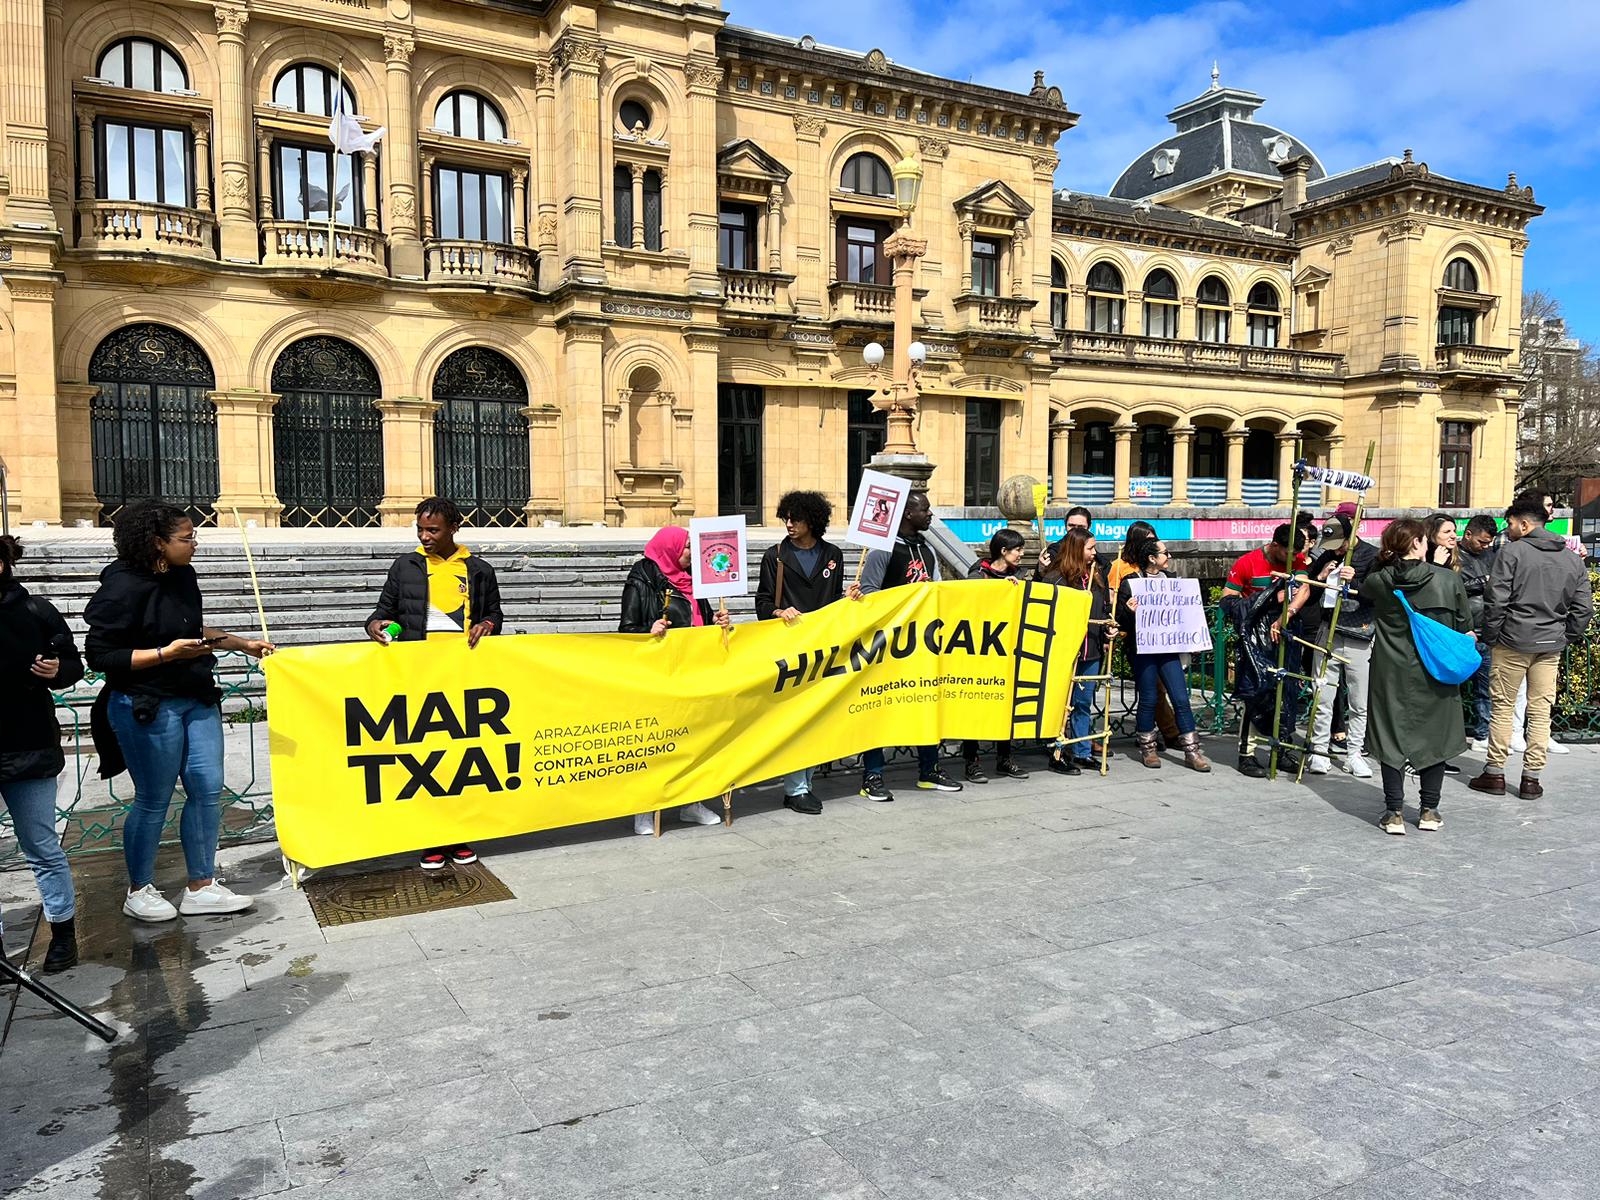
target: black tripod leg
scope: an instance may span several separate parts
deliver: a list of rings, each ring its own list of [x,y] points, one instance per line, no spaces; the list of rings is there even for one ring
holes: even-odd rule
[[[0,955],[0,981],[10,981],[35,994],[60,1012],[77,1022],[96,1036],[109,1043],[115,1040],[118,1035],[116,1030],[80,1008],[54,990],[38,981]]]

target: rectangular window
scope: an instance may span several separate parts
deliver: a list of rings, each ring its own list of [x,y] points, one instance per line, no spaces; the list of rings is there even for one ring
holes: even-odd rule
[[[969,506],[993,506],[997,501],[999,482],[999,456],[1001,409],[999,402],[970,400],[966,404],[965,504]]]
[[[878,408],[872,402],[873,393],[869,391],[850,391],[847,396],[847,446],[848,502],[853,505],[863,470],[886,443],[886,411]]]
[[[1201,427],[1196,430],[1193,443],[1192,477],[1209,479],[1224,478],[1226,474],[1224,437],[1221,430],[1209,427]]]
[[[192,205],[190,190],[191,159],[190,130],[102,119],[98,123],[98,156],[96,188],[98,198],[188,207]]]
[[[1278,346],[1279,326],[1279,317],[1265,314],[1249,314],[1248,321],[1249,344],[1254,347],[1274,348]]]
[[[1110,476],[1113,472],[1113,453],[1111,427],[1109,422],[1090,422],[1085,425],[1084,430],[1082,473],[1091,476]]]
[[[981,296],[998,296],[1000,291],[999,265],[1000,261],[1000,243],[994,238],[974,238],[972,244],[972,293]]]
[[[1146,425],[1140,429],[1139,450],[1139,476],[1165,478],[1172,476],[1173,444],[1170,431],[1166,426]]]
[[[1180,305],[1153,301],[1147,299],[1143,305],[1144,337],[1173,340],[1177,338]]]
[[[1229,338],[1229,311],[1221,308],[1199,307],[1198,312],[1198,336],[1200,341],[1223,344],[1227,343]]]
[[[1088,330],[1095,333],[1122,334],[1125,302],[1120,298],[1090,293],[1087,299],[1087,312]]]
[[[1438,324],[1438,345],[1467,345],[1474,344],[1476,314],[1473,310],[1454,307],[1441,307],[1439,311]]]
[[[888,284],[889,280],[889,268],[881,253],[881,246],[887,235],[887,226],[880,222],[846,219],[839,222],[837,244],[837,269],[839,279],[844,282]]]
[[[435,232],[440,239],[492,242],[509,244],[511,240],[509,224],[510,182],[506,175],[453,167],[438,167],[435,172],[436,206]]]
[[[631,171],[627,166],[619,165],[613,169],[613,240],[618,247],[631,248],[633,244],[633,204]]]
[[[656,170],[647,170],[643,180],[643,200],[644,246],[646,250],[660,252],[663,248],[663,195],[661,174]]]
[[[719,515],[743,514],[754,523],[762,518],[762,472],[764,391],[759,386],[719,384],[718,415],[718,471]]]
[[[274,190],[275,216],[282,220],[327,222],[329,214],[329,179],[332,172],[334,155],[331,150],[278,142],[274,148],[275,186]],[[337,187],[334,198],[336,222],[352,226],[357,224],[359,210],[359,180],[353,169],[352,155],[339,155]]]
[[[726,270],[758,270],[756,238],[757,214],[753,207],[741,205],[723,204],[719,212],[719,266]]]
[[[1473,427],[1470,423],[1445,421],[1441,424],[1440,447],[1440,475],[1439,504],[1441,508],[1467,507],[1471,502],[1471,475],[1473,444]]]
[[[1067,323],[1068,295],[1065,291],[1052,291],[1050,295],[1050,317],[1053,330],[1058,334],[1065,331]]]

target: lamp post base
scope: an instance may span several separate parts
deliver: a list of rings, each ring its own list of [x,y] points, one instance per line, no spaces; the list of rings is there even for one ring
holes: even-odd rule
[[[936,468],[926,455],[919,453],[885,453],[876,454],[868,464],[871,469],[909,480],[914,491],[926,492],[929,479]]]

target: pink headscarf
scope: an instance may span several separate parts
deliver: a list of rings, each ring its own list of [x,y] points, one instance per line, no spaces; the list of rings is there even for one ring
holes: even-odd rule
[[[645,547],[644,556],[656,564],[670,584],[689,600],[692,626],[699,626],[703,624],[700,607],[694,600],[691,577],[680,564],[680,559],[689,541],[688,531],[682,527],[666,526],[655,533]]]

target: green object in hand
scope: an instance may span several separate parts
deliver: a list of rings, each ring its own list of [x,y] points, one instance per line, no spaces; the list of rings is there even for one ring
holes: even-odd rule
[[[397,640],[400,636],[402,632],[402,626],[397,622],[392,621],[383,626],[383,632],[388,636],[390,640]]]

